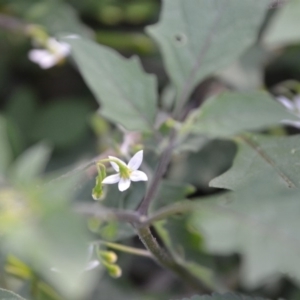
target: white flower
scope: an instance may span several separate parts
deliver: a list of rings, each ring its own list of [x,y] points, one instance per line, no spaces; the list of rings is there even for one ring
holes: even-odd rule
[[[41,68],[45,69],[50,68],[62,61],[63,59],[69,55],[70,51],[70,47],[67,43],[59,42],[55,39],[50,37],[47,41],[46,45],[47,49],[35,49],[30,51],[28,55],[29,59],[34,62],[38,64]]]
[[[284,106],[291,112],[295,114],[298,117],[300,117],[300,95],[297,95],[291,100],[284,96],[280,96],[276,98],[278,102],[279,102]],[[300,121],[288,120],[283,120],[280,122],[286,125],[293,126],[297,128],[300,128]]]
[[[300,114],[300,95],[296,95],[293,100],[288,99],[287,97],[281,96],[277,97],[277,100],[282,104],[290,111],[294,112],[298,114]]]
[[[137,182],[138,181],[147,181],[148,179],[147,175],[143,172],[138,170],[142,162],[143,158],[143,150],[136,153],[130,160],[126,166],[126,163],[116,157],[110,156],[108,157],[119,162],[117,163],[112,161],[110,162],[115,171],[119,173],[107,177],[101,182],[104,184],[111,184],[118,183],[118,187],[120,191],[124,191],[130,187],[131,181]]]

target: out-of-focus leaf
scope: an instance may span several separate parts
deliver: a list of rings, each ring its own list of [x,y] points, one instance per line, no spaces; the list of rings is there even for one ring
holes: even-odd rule
[[[16,294],[11,291],[10,291],[3,289],[0,288],[0,300],[26,300],[20,296]]]
[[[208,99],[198,110],[198,116],[192,126],[191,131],[195,133],[204,134],[210,137],[216,138],[221,137],[229,137],[248,130],[258,130],[270,127],[270,126],[279,125],[282,120],[287,120],[300,121],[297,117],[291,114],[280,104],[271,98],[271,96],[263,92],[251,92],[243,93],[226,92],[218,96]]]
[[[209,267],[209,259],[201,250],[202,239],[199,233],[188,226],[186,217],[181,218],[171,218],[167,220],[155,223],[155,228],[164,242],[170,252],[178,263],[188,270],[202,282],[212,289],[218,288],[214,276],[213,272]]]
[[[28,131],[32,129],[32,124],[37,107],[37,100],[33,90],[32,90],[27,87],[21,87],[16,90],[10,98],[6,107],[6,112],[9,117],[13,119],[13,120],[17,125],[19,129],[22,133],[22,135],[28,135]]]
[[[212,179],[221,174],[229,168],[236,152],[236,148],[234,142],[228,141],[215,140],[208,143],[199,151],[195,153],[185,154],[178,156],[176,162],[171,166],[170,177],[178,182],[188,182],[196,187],[206,190],[209,188],[208,184]]]
[[[11,148],[8,140],[7,131],[7,122],[4,117],[0,116],[0,174],[2,174],[6,171],[7,167],[11,161],[12,157]]]
[[[92,36],[92,31],[85,25],[81,22],[79,18],[75,9],[64,1],[54,0],[50,1],[44,1],[36,3],[32,5],[28,8],[28,3],[25,12],[25,17],[28,21],[45,26],[49,33],[53,35],[64,33],[75,34],[81,35],[87,37]]]
[[[72,147],[82,139],[84,138],[88,131],[87,117],[90,112],[90,107],[84,101],[80,101],[76,99],[58,99],[42,109],[36,118],[31,134],[31,138],[37,141],[43,139],[53,143],[55,147],[62,148]]]
[[[298,229],[300,225],[299,215],[300,211],[299,190],[284,187],[280,184],[269,179],[270,173],[262,171],[255,181],[249,183],[247,187],[236,192],[228,193],[220,197],[211,198],[206,201],[199,199],[198,208],[194,210],[191,224],[202,234],[205,242],[205,248],[212,253],[222,255],[237,253],[242,254],[242,267],[240,279],[250,287],[259,286],[271,276],[282,274],[288,275],[295,283],[300,284],[300,272],[297,264],[295,264],[300,254],[300,235]]]
[[[170,77],[174,85],[177,89],[177,107],[180,108],[184,103],[178,103],[183,96],[185,102],[189,95],[197,84],[202,80],[216,71],[232,62],[235,59],[255,41],[257,34],[266,12],[269,1],[265,0],[261,1],[243,0],[245,1],[233,0],[220,0],[216,1],[204,0],[191,0],[187,1],[175,0],[165,0],[161,18],[161,20],[158,24],[148,27],[148,31],[152,37],[156,40],[161,48],[167,70]],[[252,16],[251,21],[248,19],[249,14]]]
[[[148,55],[152,54],[156,52],[156,48],[153,42],[149,37],[142,33],[136,32],[113,31],[111,30],[97,30],[96,35],[96,41],[102,44],[115,49],[123,52],[121,53],[126,53],[130,54],[135,53],[142,55]]]
[[[256,136],[247,135],[243,138],[237,140],[238,152],[231,168],[226,172],[220,176],[214,179],[210,182],[210,186],[215,187],[235,190],[240,189],[246,186],[258,176],[262,173],[267,174],[268,181],[281,186],[290,187],[300,187],[300,174],[299,170],[300,152],[300,140],[298,135],[289,137],[273,137],[260,135]]]
[[[236,61],[227,68],[218,73],[217,75],[221,80],[229,85],[235,89],[247,91],[260,89],[263,84],[263,68],[264,62],[266,58],[267,53],[260,46],[256,45],[250,48]]]
[[[20,183],[27,183],[31,181],[41,174],[45,167],[49,159],[50,153],[50,148],[44,144],[39,144],[34,146],[23,153],[16,161],[12,167],[10,171],[10,176],[13,182]]]
[[[279,9],[277,14],[273,18],[269,24],[267,29],[264,34],[263,41],[264,45],[269,48],[273,48],[282,47],[300,42],[300,22],[299,18],[300,10],[300,0],[291,0],[284,3],[283,8]]]
[[[147,131],[152,130],[156,112],[156,81],[154,76],[147,74],[143,71],[137,58],[126,59],[111,49],[96,44],[90,41],[79,39],[66,39],[64,40],[72,45],[72,54],[84,79],[94,94],[101,107],[100,112],[103,116],[113,121],[122,125],[129,130]]]
[[[156,197],[155,198],[151,203],[151,210],[154,211],[166,205],[174,203],[178,201],[183,200],[190,194],[195,193],[195,189],[192,185],[184,183],[169,181],[165,180],[163,181],[162,181],[158,192]]]
[[[52,182],[51,185],[39,182],[33,181],[15,191],[8,192],[0,194],[2,204],[4,199],[9,204],[5,207],[2,206],[0,217],[1,217],[2,233],[4,229],[4,239],[0,249],[4,252],[12,254],[19,258],[29,265],[33,267],[34,271],[42,275],[60,293],[73,299],[80,298],[92,285],[93,281],[89,274],[84,271],[88,261],[88,249],[89,239],[85,221],[77,215],[70,211],[69,201],[73,193],[71,186],[66,187],[64,192],[65,181]],[[9,222],[10,226],[5,226],[5,222]]]
[[[254,297],[240,294],[227,293],[223,294],[214,293],[211,295],[207,295],[197,296],[197,295],[190,298],[185,298],[181,300],[264,300],[265,298],[258,297]]]

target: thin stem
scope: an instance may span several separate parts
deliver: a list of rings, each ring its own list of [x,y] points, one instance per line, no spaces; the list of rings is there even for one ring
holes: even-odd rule
[[[106,246],[115,250],[117,250],[128,253],[145,257],[153,258],[152,254],[150,252],[143,249],[140,249],[132,247],[126,246],[119,244],[110,242],[102,241],[97,241],[94,243],[99,244],[103,244]]]
[[[179,263],[174,259],[170,253],[169,253],[158,244],[156,239],[152,234],[149,227],[137,227],[138,233],[140,239],[146,248],[151,252],[158,264],[172,271],[187,282],[188,284],[196,290],[201,292],[201,293],[205,292],[210,293],[211,289],[204,287],[202,282],[200,281],[188,271]]]
[[[145,215],[147,215],[150,204],[156,195],[160,183],[162,178],[164,175],[170,162],[174,145],[176,134],[176,132],[174,128],[172,132],[173,133],[171,133],[168,146],[166,148],[163,152],[160,159],[154,175],[151,183],[147,191],[145,196],[139,206],[137,210],[140,214]]]
[[[97,204],[89,205],[91,204],[80,204],[75,206],[75,211],[81,214],[91,217],[100,218],[103,220],[111,221],[113,220],[140,224],[145,217],[146,216],[141,216],[138,212],[126,210],[111,210]]]

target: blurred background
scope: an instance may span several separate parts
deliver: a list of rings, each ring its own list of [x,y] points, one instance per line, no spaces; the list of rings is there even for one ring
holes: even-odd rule
[[[166,89],[168,82],[157,47],[144,31],[145,27],[158,21],[161,5],[160,0],[64,0],[0,0],[0,127],[0,134],[7,136],[10,151],[9,155],[11,164],[28,148],[44,140],[52,147],[52,155],[46,171],[61,170],[82,161],[95,157],[110,147],[112,142],[109,138],[111,125],[96,114],[99,106],[77,71],[75,65],[69,60],[45,71],[28,59],[28,53],[33,47],[32,41],[24,31],[24,26],[30,24],[40,25],[51,35],[74,33],[93,39],[102,44],[114,48],[125,56],[139,55],[146,71],[157,75],[161,97],[160,105],[166,107],[170,91]],[[233,89],[244,90],[256,88],[265,88],[275,95],[284,95],[292,97],[300,93],[300,40],[267,53],[259,44],[250,49],[237,63],[201,84],[194,93],[190,104],[192,108],[199,106],[206,96],[223,89]],[[119,255],[124,276],[116,281],[108,276],[101,279],[101,284],[94,285],[85,299],[106,300],[131,299],[168,299],[177,295],[188,295],[193,292],[170,274],[146,259]],[[189,156],[178,155],[168,174],[173,180],[188,182],[195,186],[194,195],[205,195],[217,192],[208,187],[208,182],[229,168],[236,151],[234,143],[216,140]],[[237,291],[254,294],[259,293],[269,297],[277,298],[300,299],[300,290],[288,279],[270,281],[269,285],[256,290],[250,290],[240,285],[238,277],[239,257],[234,255],[229,257],[215,257],[203,256],[202,260],[213,266],[228,280],[228,285]],[[13,289],[29,299],[63,299],[52,292],[36,298],[31,296],[32,277],[24,277],[19,281],[15,281],[16,277],[5,270],[6,258],[1,256],[0,287]],[[270,7],[262,32],[269,24],[285,2],[274,1],[274,5]],[[121,141],[122,137],[120,131],[112,131],[116,141]],[[199,174],[189,174],[190,165],[199,170]],[[133,239],[129,244],[141,247],[139,240]],[[298,133],[297,129],[287,128],[290,134]],[[86,190],[91,190],[92,184]]]

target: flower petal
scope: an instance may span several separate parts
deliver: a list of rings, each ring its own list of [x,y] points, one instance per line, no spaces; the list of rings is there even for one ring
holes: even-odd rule
[[[295,109],[295,105],[294,104],[291,100],[286,97],[282,96],[280,96],[276,98],[277,100],[289,110],[291,110],[291,111]]]
[[[116,183],[120,181],[120,175],[118,174],[113,174],[115,175],[111,175],[105,178],[102,182],[102,184],[112,184]]]
[[[100,262],[97,260],[93,260],[89,262],[88,262],[85,268],[84,267],[84,271],[89,271],[97,267],[98,265],[99,267]]]
[[[298,115],[300,112],[300,95],[298,95],[294,97],[294,106],[296,107]]]
[[[148,179],[147,175],[144,172],[136,170],[134,171],[130,174],[130,180],[135,182],[140,181],[147,181]]]
[[[71,47],[70,46],[69,44],[63,42],[59,42],[55,39],[53,38],[49,38],[47,42],[47,47],[54,53],[62,58],[67,56],[70,52]]]
[[[118,164],[114,162],[110,162],[110,163],[116,172],[119,172],[119,168]],[[109,156],[110,160],[111,159],[117,160],[120,164],[124,164],[122,165],[126,166],[126,163],[119,159],[113,156]]]
[[[41,50],[37,49],[35,50],[31,50],[28,55],[29,59],[34,62],[38,64],[41,68],[46,69],[56,65],[57,61],[57,58],[51,53],[47,50]]]
[[[130,160],[128,164],[128,167],[132,170],[137,170],[140,166],[142,162],[143,158],[143,150],[141,150],[137,152]]]
[[[130,186],[131,182],[130,179],[127,179],[121,178],[119,182],[118,187],[121,192],[127,190]]]

